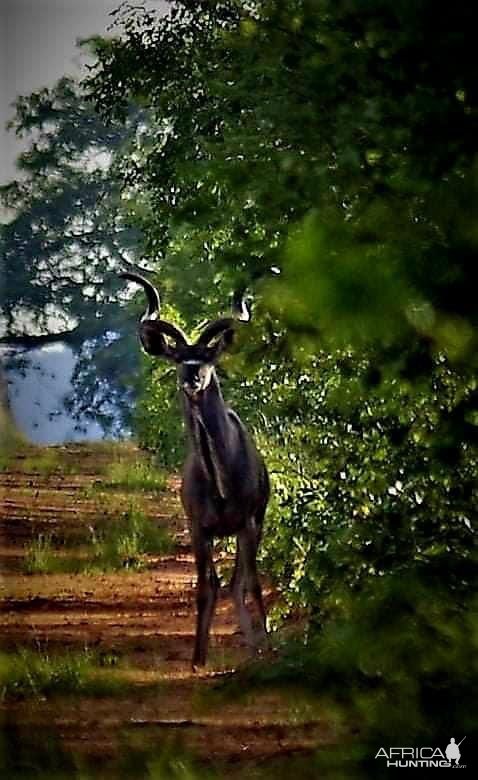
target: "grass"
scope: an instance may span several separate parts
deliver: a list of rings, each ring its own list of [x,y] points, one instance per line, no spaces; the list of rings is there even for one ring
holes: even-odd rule
[[[64,466],[59,455],[58,451],[52,448],[45,447],[41,448],[39,446],[38,450],[28,457],[25,457],[18,465],[20,470],[27,473],[38,474],[44,476],[48,476],[60,470],[64,473]]]
[[[62,474],[71,473],[74,467],[65,461],[55,447],[44,447],[35,445],[23,439],[18,435],[8,441],[4,441],[4,432],[0,431],[0,472],[9,470],[25,474],[44,476],[49,476],[53,474]]]
[[[52,536],[49,534],[41,534],[36,538],[25,546],[24,570],[29,574],[50,573],[59,571],[60,559],[55,554],[52,542]]]
[[[78,652],[71,652],[56,656],[51,656],[46,652],[39,652],[24,648],[15,653],[0,653],[0,698],[3,700],[19,698],[37,698],[59,693],[64,694],[79,693],[92,696],[109,695],[124,690],[125,683],[117,678],[108,670],[103,668],[98,655],[87,649]]]
[[[7,780],[107,780],[185,780],[217,780],[230,775],[229,766],[221,773],[205,766],[184,750],[177,739],[160,739],[158,744],[143,735],[121,737],[117,753],[113,757],[106,755],[86,756],[63,742],[54,725],[43,724],[36,728],[15,724],[7,721],[3,726],[3,738],[0,742],[0,778]],[[238,775],[234,773],[235,780]]]
[[[174,547],[174,542],[167,529],[158,525],[148,518],[143,511],[132,505],[122,513],[117,521],[110,522],[102,530],[98,531],[92,528],[92,542],[94,550],[93,566],[103,570],[141,568],[146,564],[145,556],[153,554],[157,555],[170,553]]]
[[[93,487],[95,492],[107,489],[155,493],[164,491],[167,483],[167,473],[157,465],[154,458],[141,453],[136,448],[123,444],[104,442],[89,443],[83,447],[77,445],[76,456],[64,448],[55,446],[45,447],[29,444],[20,437],[10,433],[0,420],[0,471],[5,470],[12,466],[16,471],[43,476],[58,474],[82,473],[83,469],[94,467],[95,473],[103,475]]]
[[[105,474],[105,479],[97,485],[98,489],[122,489],[134,492],[161,492],[165,490],[167,478],[165,472],[160,469],[151,461],[136,460],[132,462],[125,460],[118,460],[108,467]]]
[[[112,518],[106,523],[90,527],[90,542],[81,548],[82,555],[59,555],[52,534],[41,534],[25,547],[24,570],[29,574],[73,573],[118,570],[138,570],[148,565],[148,555],[169,554],[174,548],[174,541],[167,529],[159,525],[134,505],[130,505],[117,519]]]

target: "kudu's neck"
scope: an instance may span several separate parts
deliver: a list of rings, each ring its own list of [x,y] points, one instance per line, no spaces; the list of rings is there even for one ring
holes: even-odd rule
[[[214,484],[220,497],[226,499],[229,493],[229,479],[231,455],[233,448],[233,431],[216,374],[213,373],[209,384],[196,401],[184,397],[184,412],[192,446],[196,456],[201,462],[206,473]]]

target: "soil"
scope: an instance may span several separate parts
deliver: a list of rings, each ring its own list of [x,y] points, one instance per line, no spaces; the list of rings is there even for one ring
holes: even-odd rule
[[[317,702],[300,700],[275,690],[230,701],[206,695],[225,676],[250,662],[226,588],[217,605],[207,667],[198,673],[191,670],[195,615],[194,591],[195,573],[187,529],[178,498],[179,478],[172,476],[164,493],[142,493],[102,487],[105,471],[113,459],[137,460],[143,456],[134,446],[76,445],[48,448],[54,466],[41,467],[44,449],[18,452],[0,475],[0,566],[3,573],[0,584],[0,650],[10,652],[26,647],[51,654],[90,648],[109,661],[108,673],[122,683],[121,691],[108,695],[69,694],[3,699],[0,705],[5,724],[22,733],[54,732],[62,750],[103,768],[105,772],[121,750],[158,747],[173,743],[208,767],[221,768],[225,776],[245,776],[260,763],[333,744],[338,736]],[[131,501],[142,508],[154,522],[167,527],[174,536],[176,547],[170,555],[148,555],[143,569],[108,572],[26,574],[24,546],[43,533],[51,539],[58,557],[84,554],[91,524],[113,522]],[[267,605],[275,599],[271,587],[264,587]],[[231,562],[229,555],[222,554],[220,563],[225,571]]]

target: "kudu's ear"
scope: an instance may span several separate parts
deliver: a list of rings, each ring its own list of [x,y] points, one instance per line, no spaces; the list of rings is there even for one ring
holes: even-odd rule
[[[152,320],[146,320],[139,325],[139,334],[140,340],[145,351],[149,354],[156,357],[163,357],[173,361],[177,362],[178,358],[178,354],[177,345],[173,346],[169,344],[166,338],[159,322]]]

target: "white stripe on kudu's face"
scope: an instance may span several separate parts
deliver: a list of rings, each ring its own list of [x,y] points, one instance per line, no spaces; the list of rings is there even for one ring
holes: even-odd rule
[[[203,390],[207,388],[210,383],[214,369],[211,364],[203,364],[199,370],[199,375],[201,379],[201,387]]]

